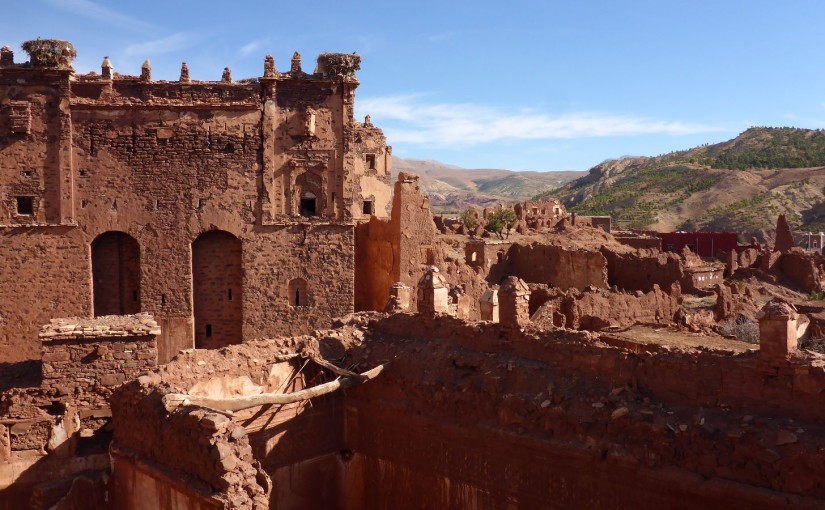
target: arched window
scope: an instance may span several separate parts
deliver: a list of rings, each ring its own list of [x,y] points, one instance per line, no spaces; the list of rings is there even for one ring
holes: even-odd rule
[[[296,307],[301,306],[299,307],[309,306],[309,301],[308,288],[306,280],[299,278],[295,278],[289,282],[288,286],[287,295],[290,306]]]
[[[140,250],[138,242],[131,236],[123,232],[111,231],[100,235],[92,242],[91,247],[94,316],[132,314],[140,312]]]

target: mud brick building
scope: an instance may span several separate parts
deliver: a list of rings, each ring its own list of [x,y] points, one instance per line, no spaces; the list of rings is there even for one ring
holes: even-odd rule
[[[0,362],[39,358],[38,325],[56,317],[151,313],[162,327],[157,349],[162,363],[183,347],[217,347],[267,335],[304,333],[354,310],[355,224],[372,216],[389,218],[391,149],[379,128],[354,120],[353,108],[360,57],[353,54],[321,54],[314,72],[303,72],[300,54],[295,54],[286,73],[277,71],[273,57],[266,57],[261,77],[234,81],[228,68],[217,82],[192,81],[185,63],[178,81],[153,81],[148,60],[137,77],[115,73],[111,60],[104,58],[100,74],[76,75],[71,66],[74,48],[65,41],[31,41],[29,63],[15,63],[12,51],[4,47],[0,61]]]

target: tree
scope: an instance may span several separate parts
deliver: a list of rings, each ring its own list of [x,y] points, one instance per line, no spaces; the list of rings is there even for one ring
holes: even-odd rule
[[[509,209],[502,209],[488,215],[486,229],[489,231],[494,232],[501,240],[509,236],[510,230],[517,224],[517,217],[514,211]]]
[[[475,209],[471,207],[464,211],[460,216],[460,220],[469,234],[471,238],[475,236],[475,230],[478,226],[478,222],[476,218],[476,213]]]

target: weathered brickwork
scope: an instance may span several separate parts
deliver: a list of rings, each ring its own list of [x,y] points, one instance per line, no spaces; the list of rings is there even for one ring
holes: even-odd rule
[[[117,74],[107,58],[99,74],[73,75],[70,56],[56,69],[5,59],[0,67],[0,288],[0,362],[38,358],[37,326],[53,317],[149,312],[161,323],[160,358],[164,362],[180,349],[198,345],[214,347],[274,334],[306,332],[354,310],[355,250],[354,231],[357,223],[372,217],[388,218],[391,149],[383,135],[368,118],[362,123],[352,117],[360,56],[328,54],[319,57],[318,73],[303,73],[299,56],[288,72],[279,72],[267,57],[261,78],[238,81],[200,82],[183,77],[180,81],[152,81],[150,65],[140,77]],[[300,278],[307,289],[306,301],[296,306],[289,286]],[[212,235],[232,249],[209,247]]]
[[[160,332],[158,324],[150,314],[54,319],[42,327],[39,334],[41,342],[40,382],[5,389],[0,396],[0,510],[21,508],[20,502],[32,502],[27,508],[64,508],[52,506],[74,487],[74,479],[80,472],[102,474],[110,468],[108,445],[111,434],[111,413],[108,400],[115,387],[157,367],[158,354],[156,338]],[[101,502],[103,494],[98,486],[79,506],[66,507],[94,510],[106,508]]]
[[[42,389],[62,396],[81,397],[87,406],[109,407],[106,400],[112,388],[132,379],[138,375],[157,366],[157,348],[156,337],[161,333],[157,323],[149,313],[130,316],[108,316],[96,319],[55,319],[43,327],[39,335],[42,343]]]

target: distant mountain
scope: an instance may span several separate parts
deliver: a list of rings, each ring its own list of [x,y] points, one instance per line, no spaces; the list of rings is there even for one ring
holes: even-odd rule
[[[585,214],[611,215],[619,226],[665,231],[676,230],[722,230],[740,232],[744,241],[753,236],[763,239],[771,239],[778,214],[785,213],[798,230],[825,231],[825,131],[790,128],[751,128],[729,141],[655,157],[633,157],[607,161],[592,168],[586,175],[559,188],[539,194],[538,198],[550,196],[562,199],[568,209]]]
[[[393,181],[401,171],[419,174],[422,192],[429,195],[434,210],[438,212],[457,212],[465,209],[470,205],[488,206],[500,202],[512,202],[525,200],[549,190],[558,188],[566,183],[588,173],[584,171],[539,172],[531,171],[515,171],[496,169],[467,169],[428,160],[404,159],[393,156]]]

